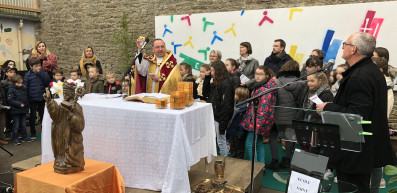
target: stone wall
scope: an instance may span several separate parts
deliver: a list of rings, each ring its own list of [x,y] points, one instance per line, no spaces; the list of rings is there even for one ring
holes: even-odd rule
[[[41,22],[35,25],[36,41],[46,41],[47,46],[58,58],[59,66],[66,70],[64,71],[68,76],[68,71],[72,68],[76,68],[81,57],[83,49],[89,45],[93,47],[96,54],[102,64],[104,71],[113,70],[118,63],[116,49],[113,42],[113,35],[118,29],[118,25],[121,19],[123,11],[127,14],[127,19],[131,32],[148,36],[152,40],[155,32],[154,25],[156,15],[172,15],[194,13],[231,11],[261,9],[307,6],[358,3],[379,1],[383,0],[194,0],[144,0],[140,1],[130,0],[92,0],[88,1],[74,0],[65,1],[63,0],[40,0],[40,8],[42,12],[40,16]],[[150,54],[151,50],[149,45],[145,48]]]

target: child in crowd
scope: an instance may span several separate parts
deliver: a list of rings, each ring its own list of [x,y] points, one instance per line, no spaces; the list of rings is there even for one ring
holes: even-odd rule
[[[16,75],[17,70],[15,67],[6,65],[8,66],[4,68],[6,69],[2,69],[4,73],[2,75],[0,84],[0,144],[4,145],[9,143],[5,141],[4,132],[9,137],[12,130],[12,118],[8,112],[8,110],[1,106],[7,106],[9,105],[7,99],[7,92],[9,83],[9,79]],[[6,128],[6,130],[5,131],[2,129]]]
[[[9,112],[12,116],[13,122],[12,135],[13,141],[15,145],[20,145],[18,138],[18,128],[20,128],[22,136],[22,140],[27,142],[31,142],[33,140],[27,136],[26,125],[26,115],[29,111],[29,102],[26,89],[23,84],[23,80],[20,75],[12,76],[10,83],[7,95],[7,99],[11,107],[10,112]]]
[[[89,60],[85,61],[85,62],[83,66],[87,73],[81,77],[83,81],[88,82],[90,81],[89,73],[89,69],[93,67],[95,67],[97,66],[93,63],[96,63],[92,60]]]
[[[30,69],[25,75],[23,83],[27,87],[30,109],[29,126],[30,124],[31,139],[36,139],[36,132],[35,128],[36,114],[37,110],[39,112],[40,120],[41,122],[43,118],[45,102],[43,96],[45,92],[45,88],[49,86],[50,78],[46,72],[41,69],[41,63],[39,59],[33,57],[29,60],[30,62]]]
[[[379,58],[372,58],[373,62],[379,67],[385,78],[388,91],[387,95],[388,95],[387,103],[388,105],[387,116],[389,119],[389,116],[392,110],[394,102],[394,98],[393,89],[394,86],[393,77],[389,75],[389,67],[388,63],[386,59],[382,57],[377,57]]]
[[[129,81],[128,80],[124,80],[122,83],[122,94],[128,94],[129,85]]]
[[[52,82],[50,82],[49,89],[53,90],[51,88],[57,85],[61,86],[59,84],[63,83],[64,78],[62,69],[56,69],[52,71]],[[59,98],[59,93],[52,93],[52,98]]]
[[[304,99],[303,106],[304,107],[302,108],[315,110],[316,109],[316,105],[310,98],[316,95],[324,102],[332,102],[334,98],[333,94],[331,92],[330,93],[328,80],[326,76],[323,72],[318,72],[307,77],[308,81],[307,83],[309,90],[307,94]],[[322,123],[321,116],[316,112],[306,112],[304,118],[306,121]]]
[[[237,107],[234,108],[234,112],[227,129],[227,134],[229,135],[230,149],[231,157],[242,159],[244,159],[245,149],[245,141],[247,134],[246,130],[243,129],[240,125],[241,121],[242,121],[245,114],[248,109],[247,104],[242,104],[241,106]],[[234,100],[237,103],[241,102],[249,98],[250,94],[248,88],[241,87],[237,87],[235,90]]]
[[[335,69],[330,72],[329,81],[330,86],[332,87],[332,85],[334,85],[336,81],[336,69]]]
[[[116,77],[115,77],[114,73],[107,73],[106,76],[106,83],[104,87],[104,93],[107,94],[120,94],[122,88],[119,81],[116,81]]]
[[[272,160],[271,164],[267,164],[266,168],[277,172],[279,168],[286,169],[290,168],[290,164],[291,156],[294,150],[295,143],[289,141],[285,141],[285,151],[284,158],[283,156],[281,162],[279,165],[278,144],[277,140],[279,135],[283,139],[284,134],[286,129],[291,126],[292,120],[296,119],[297,111],[292,108],[299,108],[302,104],[305,91],[306,91],[304,82],[298,82],[290,84],[286,86],[285,85],[295,80],[300,77],[299,67],[299,63],[294,60],[289,60],[282,66],[277,76],[276,85],[283,88],[278,89],[276,104],[278,106],[287,107],[285,108],[274,108],[274,120],[276,124],[272,129],[270,135],[270,148],[272,156]]]
[[[197,77],[192,75],[192,68],[190,64],[185,63],[181,63],[180,66],[180,72],[182,77],[182,81],[189,82],[193,82],[193,95],[194,99],[198,98],[197,90],[198,86],[198,84],[196,82]]]
[[[255,161],[265,163],[265,152],[263,140],[269,138],[270,130],[274,124],[273,115],[273,107],[276,101],[276,92],[271,92],[267,94],[260,97],[259,101],[259,105],[258,112],[255,118],[257,127],[254,135],[253,130],[254,126],[253,122],[254,104],[251,102],[248,107],[249,109],[244,116],[244,120],[239,124],[246,130],[248,130],[248,133],[246,141],[246,148],[249,155],[249,159],[252,159],[252,155],[253,139],[256,134],[257,135],[256,154]],[[272,70],[264,66],[260,66],[256,68],[255,75],[255,82],[253,87],[254,89],[251,94],[251,97],[254,97],[263,92],[277,86],[275,82],[275,75]],[[264,170],[263,174],[265,174],[265,167]]]
[[[55,83],[62,82],[63,82],[64,78],[63,71],[62,69],[56,69],[52,71],[53,77],[52,82],[57,82]]]
[[[91,67],[88,69],[89,75],[89,79],[84,85],[85,90],[87,94],[90,93],[104,93],[104,80],[103,76],[99,74],[99,69],[96,67]]]
[[[209,64],[203,64],[200,68],[200,76],[196,81],[197,85],[198,83],[197,92],[198,97],[202,102],[206,102],[208,100],[209,92],[210,89],[209,88],[211,81],[211,69]],[[206,80],[208,81],[205,81]]]
[[[347,64],[341,64],[343,65],[339,65],[336,70],[336,82],[332,85],[331,90],[332,94],[335,96],[339,88],[340,84],[340,82],[343,78],[343,77],[342,73],[346,71],[349,67],[349,65]]]
[[[221,61],[215,61],[211,67],[211,74],[213,78],[213,82],[211,85],[211,91],[207,102],[212,103],[213,110],[214,114],[217,142],[219,147],[221,156],[228,156],[228,149],[226,141],[226,131],[230,120],[233,114],[234,99],[234,92],[231,80],[230,79],[229,74],[224,63]]]
[[[240,72],[235,69],[237,69],[239,68],[239,64],[236,61],[236,60],[230,58],[225,61],[225,64],[228,71],[231,75],[232,80],[234,88],[235,89],[240,86],[241,81],[240,80],[240,76],[241,76]]]
[[[73,83],[77,86],[82,86],[83,88],[84,84],[81,80],[80,77],[81,79],[81,75],[79,71],[80,70],[73,69],[71,70],[70,71],[70,79],[67,80],[68,83]]]

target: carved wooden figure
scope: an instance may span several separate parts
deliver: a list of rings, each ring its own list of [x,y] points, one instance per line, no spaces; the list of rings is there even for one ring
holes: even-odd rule
[[[75,90],[74,85],[70,85],[66,81],[63,85],[64,99],[60,105],[50,97],[50,93],[47,88],[44,96],[49,114],[53,122],[52,123],[51,131],[52,147],[55,159],[54,164],[54,172],[64,174],[76,173],[84,170],[84,153],[82,132],[85,124],[82,108],[77,102],[78,98],[84,95],[84,90],[81,86]]]

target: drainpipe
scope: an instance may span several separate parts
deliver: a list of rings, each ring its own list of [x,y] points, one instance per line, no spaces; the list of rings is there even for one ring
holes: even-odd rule
[[[24,69],[23,61],[22,44],[22,37],[21,30],[23,26],[23,21],[21,18],[20,21],[17,32],[18,40],[18,45],[19,61],[19,68],[20,70]]]

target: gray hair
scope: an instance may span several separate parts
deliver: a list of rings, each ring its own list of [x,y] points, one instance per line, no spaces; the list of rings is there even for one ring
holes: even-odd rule
[[[352,40],[352,44],[356,46],[357,48],[357,53],[361,56],[372,56],[376,46],[376,39],[371,35],[367,33],[363,32],[357,32]]]
[[[221,51],[217,50],[211,50],[210,54],[211,53],[215,53],[216,54],[219,61],[221,61],[222,57],[222,55]]]

